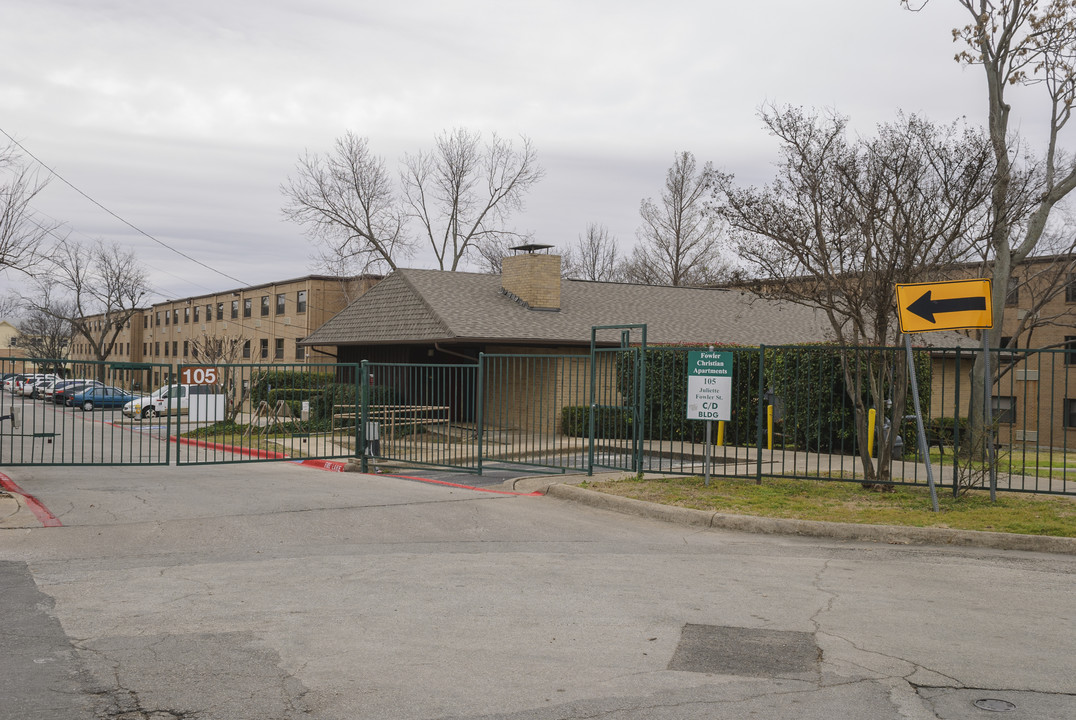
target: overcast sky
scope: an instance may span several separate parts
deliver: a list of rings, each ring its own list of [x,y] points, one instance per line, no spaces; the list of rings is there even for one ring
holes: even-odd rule
[[[82,192],[145,232],[232,277],[215,274],[146,239],[55,178],[37,204],[38,210],[66,223],[75,238],[116,240],[135,247],[152,272],[156,301],[233,288],[305,275],[312,271],[310,244],[299,227],[281,218],[281,188],[304,151],[324,152],[347,130],[368,138],[372,149],[395,167],[402,153],[431,148],[434,136],[455,126],[533,140],[546,174],[513,224],[541,242],[564,248],[592,222],[605,224],[627,252],[634,243],[640,200],[658,196],[675,152],[685,150],[750,184],[771,179],[776,145],[759,124],[758,107],[765,102],[837,109],[864,135],[902,110],[946,122],[963,116],[981,125],[985,106],[981,69],[958,67],[950,29],[966,19],[954,0],[935,0],[921,13],[909,13],[895,0],[620,0],[375,1],[353,0],[36,0],[8,5],[0,23],[0,127]],[[408,265],[432,268],[432,256],[417,255]]]

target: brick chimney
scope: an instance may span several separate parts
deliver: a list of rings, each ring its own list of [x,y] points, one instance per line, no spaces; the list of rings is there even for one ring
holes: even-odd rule
[[[561,257],[557,255],[541,254],[526,252],[518,255],[506,256],[502,259],[502,290],[530,309],[560,311],[561,275]]]

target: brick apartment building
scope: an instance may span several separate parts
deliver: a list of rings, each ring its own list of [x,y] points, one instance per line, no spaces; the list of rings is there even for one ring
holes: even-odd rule
[[[107,360],[113,363],[163,363],[171,366],[173,373],[178,365],[199,363],[198,349],[217,339],[234,341],[239,346],[234,361],[242,363],[300,363],[335,362],[335,358],[301,346],[299,342],[375,284],[381,277],[368,275],[351,278],[313,275],[304,277],[158,303],[137,311],[118,335]],[[74,364],[95,359],[85,339],[75,337],[69,361]],[[165,381],[157,370],[152,378],[155,386]]]

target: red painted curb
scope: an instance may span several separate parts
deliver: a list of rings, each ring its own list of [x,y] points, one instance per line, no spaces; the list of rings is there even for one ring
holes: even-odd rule
[[[18,494],[23,498],[26,505],[42,524],[45,527],[59,527],[63,524],[39,501],[33,496],[23,491],[11,478],[0,472],[0,485],[4,490]]]
[[[288,455],[281,453],[246,448],[185,438],[179,438],[175,436],[170,436],[170,441],[180,444],[191,445],[198,447],[209,449],[225,451],[234,454],[253,456],[259,459],[289,459]]]

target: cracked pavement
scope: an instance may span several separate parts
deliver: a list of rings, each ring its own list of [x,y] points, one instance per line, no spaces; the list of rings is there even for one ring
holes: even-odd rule
[[[1022,552],[874,544],[687,528],[543,497],[495,494],[383,476],[325,472],[278,463],[230,467],[162,468],[23,468],[9,474],[47,506],[63,509],[63,528],[0,529],[0,606],[6,621],[0,664],[0,720],[166,720],[418,718],[604,719],[741,718],[1043,719],[1076,717],[1076,557]],[[1010,702],[1016,708],[1000,715],[974,706],[982,698]],[[795,641],[800,667],[783,664]],[[739,651],[757,642],[759,652],[741,661]]]

